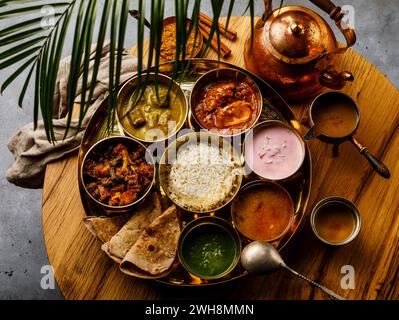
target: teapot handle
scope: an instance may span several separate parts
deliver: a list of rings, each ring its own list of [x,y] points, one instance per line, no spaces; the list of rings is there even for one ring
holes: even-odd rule
[[[346,51],[350,47],[354,45],[356,41],[356,35],[355,31],[346,24],[343,20],[344,14],[341,9],[341,7],[335,5],[332,1],[328,0],[309,0],[314,4],[322,10],[326,12],[334,20],[336,25],[341,32],[344,36],[346,40],[346,46],[337,46],[335,50],[330,53],[342,53]]]
[[[263,14],[261,19],[259,19],[256,25],[256,28],[262,28],[265,24],[267,20],[272,13],[273,11],[273,7],[272,0],[264,0],[265,10]]]

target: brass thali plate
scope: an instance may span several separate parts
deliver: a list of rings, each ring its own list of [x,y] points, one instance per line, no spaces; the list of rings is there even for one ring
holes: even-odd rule
[[[263,109],[259,122],[267,120],[281,120],[299,131],[300,124],[287,103],[265,82],[249,72],[241,68],[228,63],[205,59],[190,59],[184,77],[180,77],[178,82],[188,98],[196,81],[204,73],[217,68],[233,68],[245,73],[254,79],[263,94]],[[310,152],[306,144],[305,161],[296,175],[292,178],[280,184],[289,192],[294,202],[295,208],[294,220],[289,231],[284,237],[273,243],[279,251],[289,242],[295,233],[305,213],[310,195],[312,176],[312,168]],[[125,135],[119,123],[115,123],[111,133],[107,128],[107,99],[97,109],[87,127],[80,149],[78,161],[78,172],[80,172],[84,155],[94,143],[111,135]],[[162,283],[179,286],[200,286],[224,283],[244,276],[248,273],[239,265],[230,273],[222,278],[214,280],[204,280],[190,274],[179,264],[167,277],[156,280]],[[78,173],[79,186],[82,203],[88,216],[105,216],[103,209],[87,196],[84,190],[81,179]],[[180,224],[185,225],[200,215],[179,211]],[[220,211],[211,213],[206,215],[216,215],[230,221],[230,204]],[[173,72],[173,63],[165,63],[160,66],[160,72],[168,76]],[[169,201],[157,181],[156,187],[162,197],[162,202],[166,206]],[[192,129],[197,130],[189,113],[186,126]],[[251,175],[244,178],[243,185],[257,178]],[[243,239],[243,247],[248,240]]]

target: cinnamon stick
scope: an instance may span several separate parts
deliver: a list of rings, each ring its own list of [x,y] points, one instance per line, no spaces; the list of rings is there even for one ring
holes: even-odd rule
[[[220,33],[230,40],[235,40],[237,37],[237,32],[233,30],[229,29],[226,29],[224,25],[218,22],[218,25]],[[211,27],[213,23],[213,22],[212,18],[211,18],[202,12],[200,12],[199,15],[199,21],[206,25],[206,26]]]
[[[200,21],[199,23],[199,30],[203,37],[206,43],[207,43],[209,38],[210,38],[210,28],[202,23]],[[222,58],[226,58],[231,53],[231,49],[225,44],[221,41],[220,42],[220,53]],[[210,42],[210,47],[217,52],[218,52],[218,48],[217,37],[215,33],[214,34]]]

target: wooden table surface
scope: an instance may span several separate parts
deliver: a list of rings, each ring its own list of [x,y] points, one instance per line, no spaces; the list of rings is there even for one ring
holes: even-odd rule
[[[361,109],[361,122],[357,137],[390,168],[392,176],[388,181],[374,173],[364,158],[348,142],[341,146],[339,158],[332,158],[331,146],[315,141],[310,143],[313,163],[313,185],[307,213],[296,235],[282,253],[289,266],[334,290],[348,299],[399,299],[399,151],[399,93],[386,77],[359,54],[349,50],[342,59],[340,70],[351,70],[357,79],[343,90],[357,101]],[[44,237],[49,260],[54,269],[57,282],[65,299],[184,299],[188,298],[245,299],[327,299],[325,295],[302,281],[294,278],[285,271],[263,277],[249,276],[225,286],[193,289],[175,288],[127,276],[120,272],[117,265],[101,251],[100,245],[83,225],[82,220],[85,215],[79,195],[77,175],[77,155],[48,165],[43,192],[43,208],[42,213]],[[323,245],[312,233],[309,221],[309,213],[314,204],[323,198],[332,195],[342,196],[355,202],[361,213],[362,229],[355,241],[345,247],[333,248]],[[239,38],[233,43],[223,40],[231,46],[232,54],[227,61],[243,67],[243,47],[250,30],[248,18],[237,17],[231,20],[231,26],[238,31]],[[341,289],[341,267],[349,264],[355,269],[355,290],[345,290]],[[306,104],[291,106],[297,117],[301,120],[306,113]],[[209,53],[210,58],[216,57],[214,53]]]

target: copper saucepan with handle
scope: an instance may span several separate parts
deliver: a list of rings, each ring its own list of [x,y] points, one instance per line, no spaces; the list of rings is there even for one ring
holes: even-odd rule
[[[331,91],[320,95],[315,99],[309,109],[309,124],[311,128],[306,134],[304,138],[308,141],[316,138],[327,143],[333,144],[333,154],[336,158],[338,155],[338,148],[341,143],[348,141],[350,141],[367,160],[376,172],[385,179],[390,179],[390,171],[383,163],[355,138],[355,135],[360,123],[360,109],[356,102],[349,96],[340,92]],[[329,105],[338,105],[336,104],[346,105],[355,116],[354,120],[350,120],[353,125],[349,125],[347,132],[341,135],[335,135],[329,134],[325,131],[321,130],[317,119],[321,119],[319,115],[325,113]],[[343,122],[342,118],[338,119],[333,119],[333,121]]]

